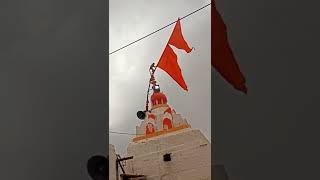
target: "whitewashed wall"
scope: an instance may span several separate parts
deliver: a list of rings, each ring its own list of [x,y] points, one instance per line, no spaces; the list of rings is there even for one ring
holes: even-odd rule
[[[211,145],[207,138],[202,134],[200,130],[188,128],[189,129],[182,130],[146,140],[144,140],[134,143],[130,143],[128,147],[128,156],[134,156],[132,160],[128,161],[125,168],[128,173],[147,175],[147,180],[207,180],[211,179]],[[167,162],[163,161],[163,155],[167,153],[171,153],[171,161]]]

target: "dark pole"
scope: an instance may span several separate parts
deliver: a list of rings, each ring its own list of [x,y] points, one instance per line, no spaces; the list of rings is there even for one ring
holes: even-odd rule
[[[115,164],[116,162],[116,180],[119,180],[119,175],[118,170],[119,172],[118,165],[118,161],[116,160]]]

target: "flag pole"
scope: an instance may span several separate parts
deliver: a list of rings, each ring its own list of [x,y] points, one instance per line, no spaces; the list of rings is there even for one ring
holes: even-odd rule
[[[149,101],[149,96],[150,86],[150,82],[149,80],[148,90],[147,91],[146,104],[145,109],[146,107],[146,113],[148,111]]]
[[[149,82],[147,93],[146,104],[146,113],[149,109],[148,110],[149,104],[149,93],[151,88],[150,87],[152,83],[152,88],[154,92],[159,92],[160,90],[160,89],[159,85],[157,85],[154,75],[156,68],[155,63],[152,63],[149,69],[150,75],[151,76]]]

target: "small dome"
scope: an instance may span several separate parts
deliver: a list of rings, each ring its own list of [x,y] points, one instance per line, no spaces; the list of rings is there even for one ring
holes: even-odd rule
[[[165,96],[166,95],[160,92],[155,92],[157,93],[153,93],[151,97],[151,101],[153,106],[161,104],[167,104],[167,97]]]

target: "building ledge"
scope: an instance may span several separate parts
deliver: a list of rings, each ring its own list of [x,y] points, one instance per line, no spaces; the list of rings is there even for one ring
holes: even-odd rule
[[[121,176],[121,179],[126,180],[131,180],[129,179],[136,180],[146,180],[146,176],[144,175],[136,175],[124,174],[119,175]]]
[[[145,135],[141,136],[136,136],[138,137],[133,138],[133,142],[135,142],[146,139],[159,136],[167,134],[173,132],[184,129],[189,128],[190,128],[190,125],[188,124],[184,124],[176,127],[171,128],[171,129],[159,131],[152,134]]]

